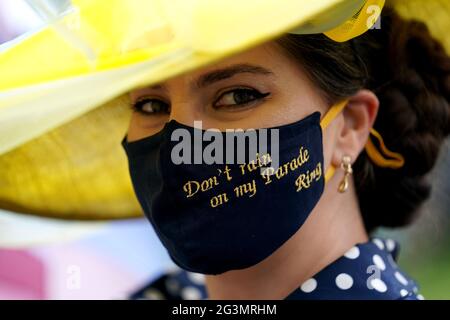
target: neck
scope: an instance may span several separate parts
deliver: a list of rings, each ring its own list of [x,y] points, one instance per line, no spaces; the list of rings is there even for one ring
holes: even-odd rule
[[[219,275],[211,276],[206,276],[206,284],[209,298],[213,300],[218,299],[283,299],[308,279],[325,267],[340,257],[355,244],[368,241],[368,236],[363,225],[362,218],[353,186],[345,193],[337,194],[337,182],[327,184],[323,196],[302,227],[285,243],[270,256],[256,265],[246,269],[230,271]]]

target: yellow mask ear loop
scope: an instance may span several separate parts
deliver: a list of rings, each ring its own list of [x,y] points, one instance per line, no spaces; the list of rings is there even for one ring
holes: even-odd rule
[[[380,148],[381,148],[381,152],[377,149],[370,136],[369,137],[365,147],[366,152],[370,158],[377,166],[386,168],[397,169],[402,167],[405,162],[404,158],[401,154],[390,151],[385,145],[383,139],[379,133],[372,127],[370,132],[372,136],[373,136],[378,140]],[[392,158],[390,159],[386,157]]]
[[[344,109],[348,102],[348,100],[344,100],[332,106],[324,116],[321,121],[320,124],[322,131],[326,129],[329,125],[343,109]]]
[[[373,163],[380,167],[395,169],[401,168],[404,165],[405,161],[404,157],[400,154],[389,150],[386,146],[381,135],[372,127],[369,133],[378,140],[381,151],[379,151],[373,142],[370,135],[365,146],[366,152]],[[348,100],[344,100],[332,106],[329,111],[325,114],[320,123],[323,132],[329,125],[344,108],[348,104]],[[331,163],[325,174],[325,184],[332,178],[335,173],[336,169]]]
[[[327,183],[334,175],[336,171],[336,169],[334,165],[332,164],[331,163],[325,173],[325,183]]]

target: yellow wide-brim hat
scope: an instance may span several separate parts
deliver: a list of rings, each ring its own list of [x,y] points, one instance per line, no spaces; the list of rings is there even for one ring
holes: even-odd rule
[[[61,15],[56,15],[40,0],[29,0],[30,5],[49,21],[46,26],[0,47],[0,208],[16,212],[70,219],[110,219],[136,217],[142,214],[132,189],[126,158],[120,143],[126,132],[131,111],[126,93],[132,89],[160,82],[172,77],[207,65],[280,36],[288,32],[302,34],[323,33],[335,41],[346,41],[365,32],[375,23],[385,0],[114,0],[73,0]],[[427,23],[434,35],[450,50],[450,38],[446,35],[450,29],[450,2],[446,0],[387,0],[388,4],[394,5],[402,15],[421,19]]]

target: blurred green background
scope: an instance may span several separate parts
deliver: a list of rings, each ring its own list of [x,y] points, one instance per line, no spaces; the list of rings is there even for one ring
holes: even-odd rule
[[[420,289],[420,293],[427,299],[441,299],[450,300],[450,178],[450,141],[447,142],[440,154],[438,162],[429,179],[432,185],[432,194],[430,199],[423,207],[420,211],[418,219],[410,226],[403,229],[388,230],[384,229],[377,232],[381,236],[387,236],[400,241],[400,246],[399,265],[411,276],[418,282]]]

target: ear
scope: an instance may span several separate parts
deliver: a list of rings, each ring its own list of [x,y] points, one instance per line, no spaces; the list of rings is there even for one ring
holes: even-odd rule
[[[341,164],[343,156],[350,156],[353,162],[357,158],[364,148],[369,136],[372,127],[375,121],[379,106],[379,101],[377,97],[372,91],[366,90],[359,90],[356,94],[349,98],[348,104],[345,108],[342,113],[343,120],[336,134],[336,142],[331,161],[337,167]]]

